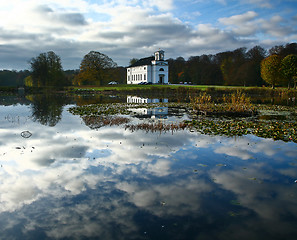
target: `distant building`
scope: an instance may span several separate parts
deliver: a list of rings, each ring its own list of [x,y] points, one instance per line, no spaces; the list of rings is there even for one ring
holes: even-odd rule
[[[143,58],[127,68],[127,84],[137,84],[141,83],[152,84],[168,84],[168,73],[169,75],[168,66],[168,62],[164,60],[164,51],[162,50],[158,50],[160,51],[155,52],[154,56]]]

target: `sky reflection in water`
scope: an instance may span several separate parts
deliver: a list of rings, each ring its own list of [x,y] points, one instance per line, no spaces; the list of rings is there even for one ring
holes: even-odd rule
[[[147,133],[143,131],[130,132],[122,127],[103,127],[93,131],[78,117],[72,115],[64,108],[62,120],[53,127],[42,125],[32,120],[30,106],[22,105],[0,106],[0,239],[167,239],[295,239],[297,232],[297,182],[297,149],[296,144],[249,136],[234,138],[202,135],[188,131],[180,131],[172,133]],[[33,134],[30,138],[23,138],[20,133],[27,130]]]

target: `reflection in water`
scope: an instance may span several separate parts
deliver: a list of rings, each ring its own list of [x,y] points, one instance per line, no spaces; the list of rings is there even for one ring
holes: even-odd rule
[[[202,135],[187,131],[179,131],[172,133],[131,132],[117,126],[102,127],[95,131],[81,123],[80,118],[64,111],[60,122],[54,127],[39,124],[29,120],[14,125],[3,117],[12,111],[11,107],[1,107],[0,116],[0,233],[1,239],[237,239],[295,239],[297,218],[297,186],[294,182],[297,175],[297,151],[296,144],[248,136],[236,138]],[[23,106],[15,106],[21,119],[30,115],[29,109]],[[32,133],[31,138],[24,138],[19,134],[26,130]]]
[[[140,103],[138,104],[145,103],[168,103],[168,99],[153,99],[141,97],[135,96],[129,96],[128,94],[127,99],[127,103]]]
[[[150,108],[150,103],[168,103],[168,99],[152,99],[135,96],[129,96],[128,94],[127,99],[127,103],[135,103],[134,107],[129,108],[129,111],[131,111],[131,115],[140,119],[149,119],[151,123],[152,122],[157,122],[160,120],[169,120],[168,122],[172,121],[172,116],[174,121],[178,118],[179,118],[183,120],[188,120],[188,119],[185,115],[185,109],[182,109],[174,107],[154,106],[153,104]],[[140,104],[149,104],[145,107],[141,107],[141,108],[136,105]]]
[[[32,116],[34,121],[38,121],[39,122],[43,125],[54,126],[61,120],[62,109],[64,105],[68,102],[66,98],[61,97],[58,97],[55,95],[45,92],[45,93],[37,95],[33,95],[29,98],[32,100]]]
[[[142,118],[161,119],[166,119],[168,114],[168,107],[161,107],[147,108],[143,107],[145,108],[131,108],[129,109],[135,117]],[[128,94],[127,99],[127,103],[135,103],[139,104],[146,103],[168,103],[168,99],[152,99],[135,96],[129,96]]]

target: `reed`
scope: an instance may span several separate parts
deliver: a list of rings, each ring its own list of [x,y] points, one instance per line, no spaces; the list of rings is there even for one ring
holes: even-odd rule
[[[255,106],[251,102],[251,98],[241,91],[237,90],[236,92],[231,93],[228,95],[223,95],[223,97],[216,102],[212,100],[212,96],[206,93],[207,92],[202,93],[198,96],[194,97],[190,97],[190,102],[193,110],[200,114],[211,115],[215,114],[218,115],[254,115],[257,111]]]

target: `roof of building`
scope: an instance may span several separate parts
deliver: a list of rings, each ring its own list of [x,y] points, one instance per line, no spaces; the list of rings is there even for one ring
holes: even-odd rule
[[[128,67],[133,67],[140,66],[149,65],[153,64],[151,62],[156,59],[155,58],[154,56],[150,56],[152,57],[143,58],[138,60],[138,61]]]

